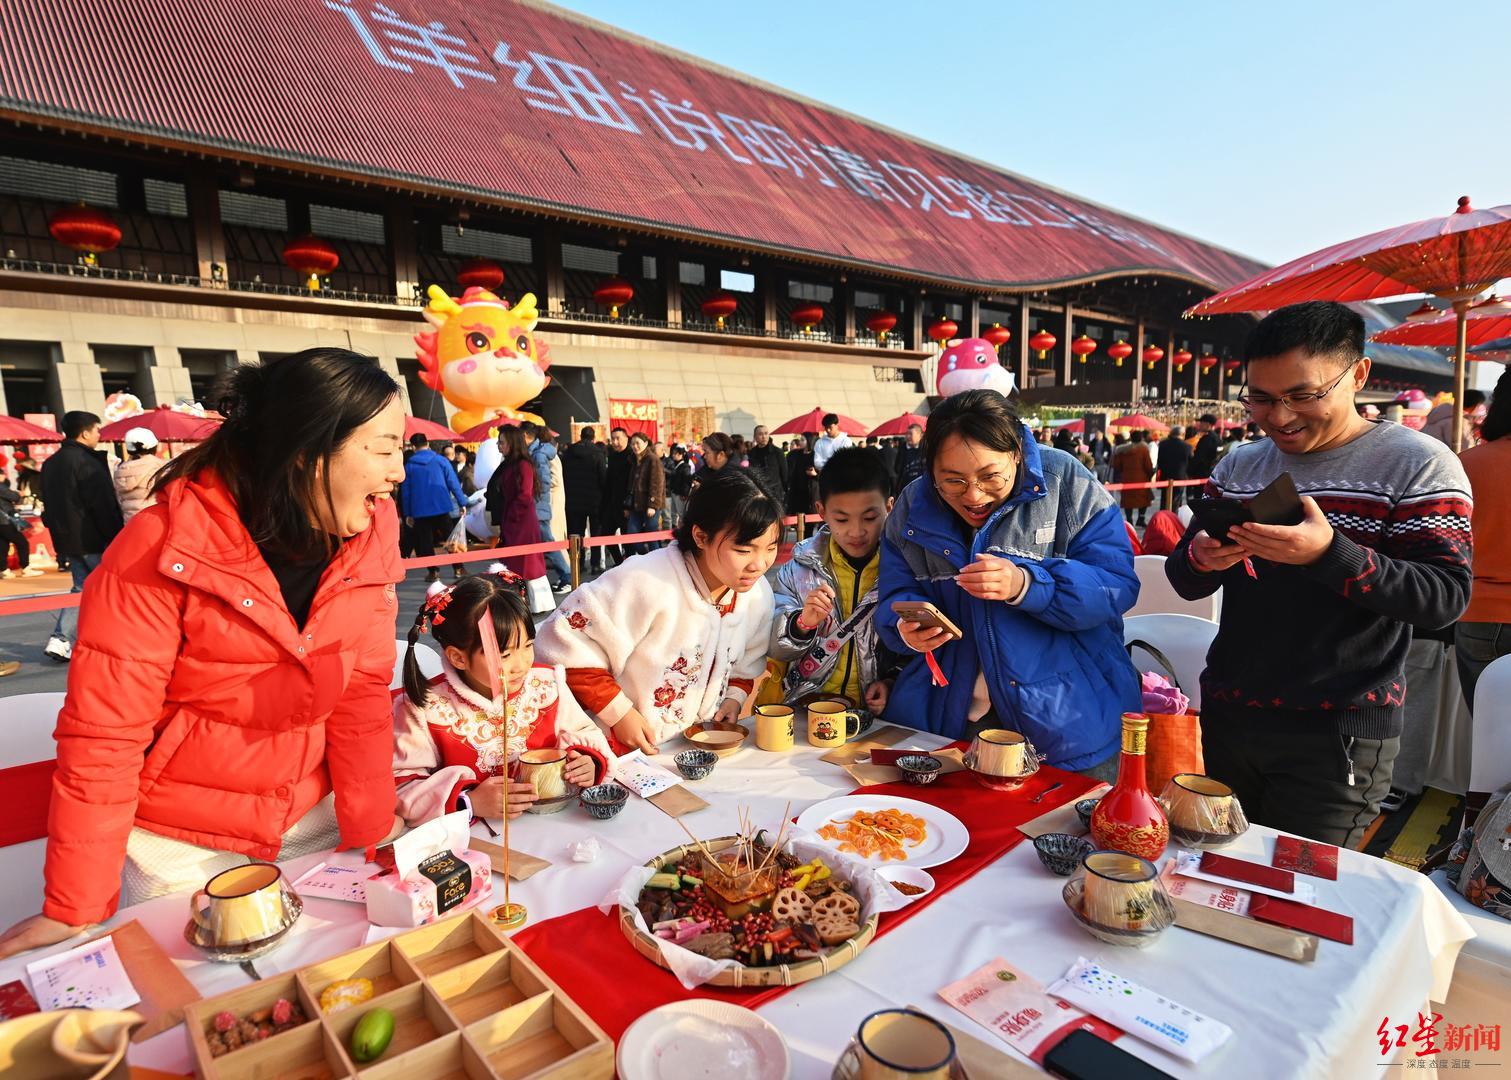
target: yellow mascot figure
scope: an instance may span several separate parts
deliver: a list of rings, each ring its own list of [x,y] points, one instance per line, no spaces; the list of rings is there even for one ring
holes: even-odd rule
[[[515,306],[481,287],[470,287],[456,300],[442,288],[433,284],[428,291],[430,301],[422,314],[434,329],[415,336],[423,383],[443,396],[457,410],[449,421],[453,430],[460,433],[488,421],[544,423],[538,415],[519,411],[520,406],[538,396],[549,383],[546,344],[533,336],[539,317],[534,293],[526,293]]]

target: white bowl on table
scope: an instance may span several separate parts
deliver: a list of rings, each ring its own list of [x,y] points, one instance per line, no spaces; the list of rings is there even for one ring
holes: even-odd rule
[[[914,894],[901,893],[909,904],[931,893],[935,887],[935,881],[929,873],[921,869],[904,865],[886,865],[876,868],[876,873],[891,884],[902,882],[922,889],[924,891]]]

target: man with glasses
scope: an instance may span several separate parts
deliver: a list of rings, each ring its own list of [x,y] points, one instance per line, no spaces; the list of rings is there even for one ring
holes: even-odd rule
[[[1340,303],[1310,302],[1278,309],[1255,327],[1246,346],[1248,381],[1239,398],[1268,439],[1238,445],[1220,460],[1208,482],[1206,494],[1247,502],[1282,473],[1289,473],[1303,499],[1304,519],[1296,526],[1238,524],[1221,543],[1192,524],[1165,566],[1179,594],[1192,601],[1224,588],[1221,623],[1202,677],[1205,771],[1233,787],[1252,821],[1345,847],[1358,844],[1387,793],[1400,744],[1407,687],[1403,669],[1414,626],[1439,628],[1454,623],[1467,605],[1471,576],[1470,488],[1458,459],[1442,444],[1398,424],[1372,422],[1359,415],[1354,403],[1369,374],[1362,317]]]

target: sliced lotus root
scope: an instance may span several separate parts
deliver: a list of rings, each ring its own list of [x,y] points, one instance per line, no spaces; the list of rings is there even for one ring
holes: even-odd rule
[[[825,946],[835,946],[849,940],[859,933],[860,927],[853,919],[836,913],[820,916],[816,915],[813,924]]]
[[[793,887],[780,889],[773,900],[770,911],[776,921],[793,922],[806,921],[814,909],[813,901],[803,892]]]
[[[854,897],[845,893],[835,892],[814,903],[812,910],[815,921],[820,917],[831,915],[840,916],[853,923],[857,920],[861,909],[859,901]]]

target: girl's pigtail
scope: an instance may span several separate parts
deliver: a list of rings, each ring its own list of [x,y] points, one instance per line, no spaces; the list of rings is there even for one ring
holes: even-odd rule
[[[416,644],[426,620],[426,612],[422,609],[407,635],[408,646],[403,669],[403,683],[407,698],[417,707],[424,707],[428,694],[428,690],[416,656]]]

